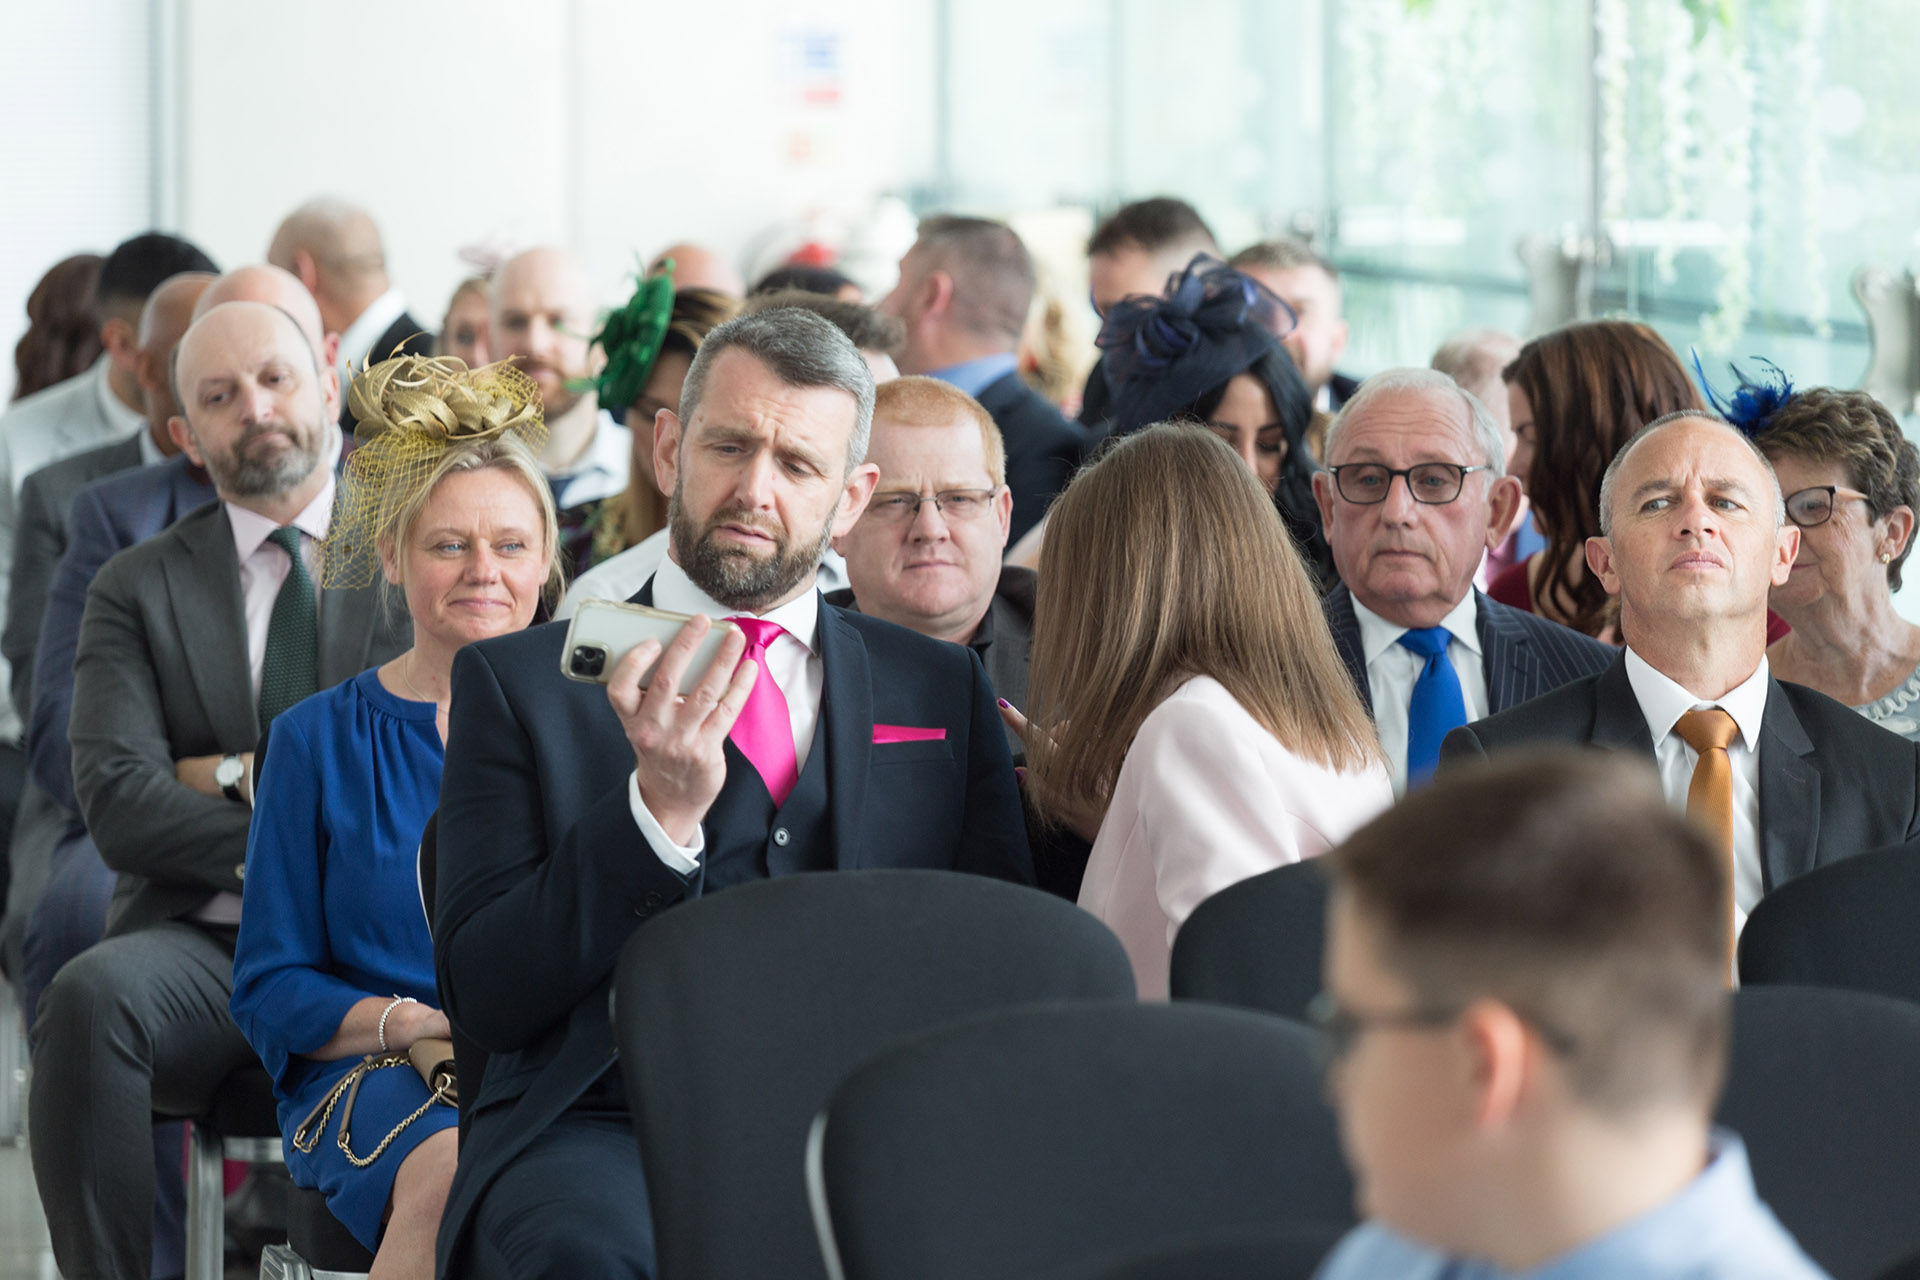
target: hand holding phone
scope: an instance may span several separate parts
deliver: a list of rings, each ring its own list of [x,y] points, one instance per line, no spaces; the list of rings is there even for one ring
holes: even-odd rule
[[[562,656],[562,671],[569,679],[606,684],[623,657],[644,641],[653,640],[663,651],[695,616],[618,601],[591,599],[582,602],[571,620]],[[686,686],[696,685],[705,675],[727,636],[740,633],[735,625],[723,620],[715,622],[695,652],[683,679]],[[654,672],[651,663],[640,679],[641,688],[649,686]]]
[[[677,845],[689,845],[727,777],[724,744],[749,695],[760,668],[756,663],[742,662],[747,640],[738,627],[696,616],[681,624],[665,646],[654,635],[642,638],[605,671],[606,693],[634,752],[636,782],[645,808]],[[717,632],[720,637],[697,681],[688,675]],[[570,665],[573,646],[569,644],[562,663]]]

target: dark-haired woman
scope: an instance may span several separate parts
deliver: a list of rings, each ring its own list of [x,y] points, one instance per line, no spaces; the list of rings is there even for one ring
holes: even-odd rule
[[[1205,256],[1194,260],[1162,297],[1130,297],[1110,308],[1099,339],[1112,398],[1111,438],[1119,438],[1159,421],[1194,422],[1220,436],[1253,472],[1273,499],[1319,590],[1324,591],[1336,581],[1331,556],[1312,494],[1311,477],[1317,467],[1304,440],[1313,419],[1312,395],[1280,340],[1295,321],[1286,305],[1253,279]]]

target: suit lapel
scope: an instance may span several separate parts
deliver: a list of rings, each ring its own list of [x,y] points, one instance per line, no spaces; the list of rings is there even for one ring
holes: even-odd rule
[[[1814,747],[1778,682],[1770,678],[1758,752],[1759,823],[1763,888],[1767,890],[1813,868],[1819,833],[1821,776],[1809,758]]]
[[[1373,713],[1370,689],[1357,619],[1350,591],[1343,583],[1335,587],[1325,598],[1324,609],[1335,646],[1353,681],[1362,702],[1370,717]]]
[[[184,556],[168,556],[163,560],[169,603],[191,677],[217,736],[223,741],[248,741],[258,734],[243,602],[241,596],[236,549],[225,510],[216,504],[177,524],[179,544],[187,550]]]
[[[1492,604],[1487,596],[1476,591],[1476,630],[1482,646],[1483,670],[1487,689],[1489,714],[1498,713],[1533,696],[1537,683],[1536,675],[1539,663],[1523,627]]]
[[[818,635],[823,672],[822,714],[825,718],[830,817],[836,869],[847,870],[859,866],[865,795],[870,769],[873,716],[871,673],[863,638],[844,619],[839,610],[821,603]]]
[[[1595,707],[1591,741],[1595,746],[1619,750],[1635,751],[1649,757],[1654,755],[1653,739],[1627,674],[1623,651],[1597,679],[1593,687]]]

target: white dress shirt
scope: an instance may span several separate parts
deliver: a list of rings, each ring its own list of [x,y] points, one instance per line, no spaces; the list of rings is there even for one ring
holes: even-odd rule
[[[1388,759],[1396,798],[1406,792],[1410,700],[1416,682],[1427,660],[1397,642],[1410,629],[1384,620],[1357,599],[1353,599],[1377,735]],[[1484,670],[1482,647],[1477,630],[1477,601],[1471,590],[1441,621],[1451,636],[1447,655],[1459,678],[1467,724],[1490,715]]]
[[[247,640],[250,685],[257,701],[261,684],[268,634],[274,603],[292,565],[286,551],[266,538],[280,526],[271,519],[227,501],[224,505],[235,543]],[[334,472],[329,459],[326,482],[321,492],[290,522],[304,534],[301,540],[303,557],[318,593],[315,553],[318,542],[324,539],[329,525],[335,486]],[[207,924],[236,925],[241,919],[241,897],[236,894],[221,891],[194,913],[193,918]]]
[[[1736,935],[1763,892],[1759,837],[1758,740],[1769,690],[1769,665],[1763,653],[1754,674],[1716,701],[1704,701],[1647,663],[1629,646],[1624,659],[1628,678],[1653,739],[1658,770],[1664,792],[1675,809],[1684,813],[1697,753],[1674,729],[1679,717],[1691,710],[1718,707],[1732,717],[1740,733],[1728,748],[1732,777],[1732,836]]]
[[[787,703],[794,741],[797,771],[805,768],[819,717],[824,679],[817,645],[820,599],[817,587],[783,605],[758,616],[781,627],[786,634],[776,637],[766,654],[766,667]],[[680,566],[669,557],[662,560],[653,577],[653,604],[655,608],[717,619],[752,615],[723,607],[695,585]],[[644,837],[665,865],[684,876],[698,869],[704,848],[704,829],[697,832],[690,846],[675,843],[643,803],[639,790],[636,770],[629,779],[629,797],[633,816]]]
[[[554,620],[569,620],[584,599],[629,600],[669,559],[670,530],[662,529],[635,545],[591,567],[571,584],[554,612]],[[817,573],[816,586],[825,595],[849,586],[844,559],[830,547],[824,554]]]
[[[336,367],[340,378],[340,390],[343,400],[354,376],[367,361],[377,363],[394,354],[391,350],[373,351],[374,345],[406,311],[406,302],[400,291],[391,288],[366,307],[340,335],[337,351]]]

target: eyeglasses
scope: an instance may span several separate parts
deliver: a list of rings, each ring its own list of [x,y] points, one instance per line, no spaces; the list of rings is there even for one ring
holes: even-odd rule
[[[1311,999],[1306,1011],[1308,1021],[1318,1033],[1316,1051],[1317,1063],[1323,1075],[1347,1057],[1362,1033],[1377,1026],[1432,1030],[1446,1027],[1459,1017],[1461,1008],[1417,1008],[1397,1013],[1364,1014],[1346,1007],[1329,992],[1323,991]]]
[[[945,491],[929,496],[900,491],[877,494],[870,500],[867,510],[877,518],[891,523],[906,524],[916,519],[922,504],[933,503],[941,516],[949,521],[964,522],[982,517],[991,509],[1000,490],[997,486],[991,489]]]
[[[1837,498],[1842,497],[1868,500],[1868,494],[1840,486],[1828,485],[1803,489],[1785,497],[1785,508],[1788,519],[1797,526],[1807,528],[1819,526],[1831,520]]]
[[[1316,1055],[1323,1076],[1349,1055],[1361,1034],[1374,1028],[1398,1028],[1418,1030],[1437,1030],[1449,1026],[1463,1014],[1465,1006],[1426,1006],[1398,1012],[1364,1013],[1347,1008],[1330,992],[1322,991],[1311,1000],[1306,1010],[1308,1022],[1318,1031]],[[1570,1057],[1578,1048],[1575,1038],[1544,1021],[1514,1008],[1513,1013],[1532,1028],[1549,1050],[1560,1057]]]
[[[1357,505],[1374,505],[1386,501],[1395,478],[1405,477],[1410,495],[1416,502],[1428,505],[1445,505],[1458,499],[1468,474],[1493,470],[1488,466],[1464,466],[1433,461],[1405,469],[1395,469],[1376,463],[1347,464],[1329,468],[1341,498]]]

